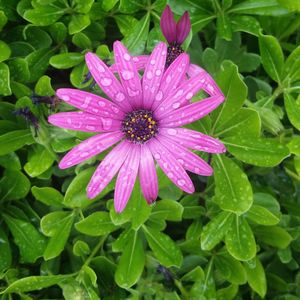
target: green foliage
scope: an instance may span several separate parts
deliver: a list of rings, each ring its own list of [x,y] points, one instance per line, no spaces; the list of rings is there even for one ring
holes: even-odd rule
[[[299,189],[300,175],[300,45],[299,18],[300,8],[298,0],[95,0],[0,0],[0,164],[2,168],[0,186],[0,299],[225,299],[299,299],[300,229]],[[92,80],[85,80],[88,72],[84,59],[86,52],[94,52],[109,64],[113,63],[112,42],[120,39],[133,55],[148,54],[158,42],[164,39],[159,26],[160,16],[167,3],[171,6],[177,20],[187,10],[191,16],[192,30],[183,47],[190,55],[191,61],[207,70],[216,81],[227,100],[210,115],[190,125],[192,129],[208,134],[221,140],[228,150],[223,154],[202,155],[204,159],[211,162],[215,173],[209,178],[191,175],[197,191],[193,195],[187,195],[171,183],[161,170],[157,169],[159,185],[159,199],[152,205],[147,205],[137,181],[125,211],[119,214],[115,212],[113,203],[114,181],[94,200],[87,199],[86,187],[99,161],[103,159],[103,153],[69,169],[61,170],[57,165],[63,154],[92,134],[59,129],[47,123],[47,116],[58,111],[70,111],[70,107],[55,98],[55,90],[61,87],[78,88],[102,95],[98,87],[91,88]],[[16,114],[15,110],[28,107],[38,121],[38,128],[28,119]],[[33,104],[32,95],[52,99],[52,104]]]

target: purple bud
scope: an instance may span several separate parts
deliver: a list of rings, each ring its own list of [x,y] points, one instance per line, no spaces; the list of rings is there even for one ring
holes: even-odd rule
[[[176,23],[173,14],[169,5],[167,5],[162,14],[160,22],[161,29],[164,36],[169,44],[175,42],[176,42]]]
[[[188,35],[191,29],[191,24],[190,20],[189,13],[186,11],[180,19],[176,27],[176,39],[177,43],[181,45],[184,41]]]

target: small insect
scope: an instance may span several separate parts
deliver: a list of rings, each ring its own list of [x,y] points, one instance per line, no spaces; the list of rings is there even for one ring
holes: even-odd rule
[[[162,274],[165,280],[164,285],[170,288],[174,286],[174,275],[170,270],[165,267],[161,265],[158,265],[157,270],[157,272]]]
[[[23,107],[25,108],[20,108],[13,111],[13,115],[14,114],[18,116],[22,116],[28,123],[34,127],[35,131],[35,136],[37,136],[37,132],[39,128],[39,125],[37,117],[31,112],[29,107]]]
[[[33,104],[36,105],[44,104],[48,105],[51,109],[51,110],[55,110],[55,109],[60,102],[60,99],[56,96],[41,96],[34,94],[31,97]]]

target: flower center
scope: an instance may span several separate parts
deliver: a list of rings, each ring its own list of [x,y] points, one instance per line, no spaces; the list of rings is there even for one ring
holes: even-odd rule
[[[167,50],[166,67],[166,68],[169,67],[172,63],[180,54],[184,52],[179,43],[175,42],[174,42],[170,44],[169,45]]]
[[[144,143],[156,135],[158,131],[158,125],[157,121],[153,117],[153,113],[148,110],[141,109],[128,113],[127,113],[122,123],[122,131],[125,135],[127,139],[135,143],[143,144]]]

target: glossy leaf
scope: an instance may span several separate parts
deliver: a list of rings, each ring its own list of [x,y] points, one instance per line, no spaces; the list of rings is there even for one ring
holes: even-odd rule
[[[247,213],[247,218],[256,223],[262,225],[276,225],[279,221],[280,220],[277,216],[273,214],[268,210],[262,206],[258,205],[252,205],[252,206],[248,212]]]

